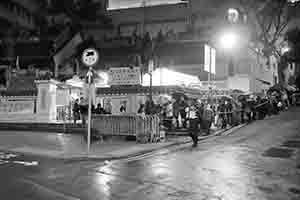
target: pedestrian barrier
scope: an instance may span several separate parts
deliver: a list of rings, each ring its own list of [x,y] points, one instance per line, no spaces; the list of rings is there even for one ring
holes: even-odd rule
[[[135,136],[137,142],[141,143],[156,142],[160,141],[161,135],[160,137],[159,122],[159,117],[155,115],[92,115],[92,129],[95,134],[99,135],[122,136]]]

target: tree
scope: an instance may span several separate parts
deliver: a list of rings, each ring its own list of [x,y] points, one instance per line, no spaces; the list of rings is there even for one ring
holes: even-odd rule
[[[296,87],[300,90],[300,74],[298,74],[298,76],[296,78],[295,83]]]
[[[289,59],[289,61],[294,62],[300,63],[300,29],[298,26],[287,31],[285,35],[285,41],[287,41],[289,48],[289,52],[288,50],[287,55]]]
[[[244,13],[246,13],[247,17],[247,24],[251,33],[251,45],[254,50],[258,48],[262,50],[264,56],[269,60],[270,56],[275,56],[279,62],[278,63],[278,67],[279,83],[283,83],[284,77],[282,72],[287,66],[286,59],[282,57],[283,55],[281,50],[284,39],[284,34],[288,26],[291,21],[296,15],[297,11],[300,7],[300,3],[299,1],[291,3],[290,1],[286,0],[240,0],[240,4]]]
[[[285,35],[285,41],[287,41],[289,49],[289,50],[285,55],[287,58],[288,62],[297,64],[296,65],[296,68],[298,67],[299,68],[300,66],[300,30],[298,26],[287,31]],[[300,89],[300,75],[299,70],[300,69],[295,69],[296,73],[291,78],[292,82]]]
[[[66,16],[66,20],[70,20],[71,24],[80,25],[84,22],[97,22],[103,24],[103,25],[112,26],[111,19],[105,15],[105,6],[103,6],[103,2],[105,3],[106,1],[98,1],[96,2],[92,0],[52,0],[50,5],[47,6],[47,8],[48,14],[53,16],[57,15],[57,16],[62,14]]]

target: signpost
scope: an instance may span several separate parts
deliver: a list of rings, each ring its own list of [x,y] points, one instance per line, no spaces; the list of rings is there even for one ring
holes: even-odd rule
[[[152,98],[153,100],[152,95],[152,86],[153,82],[152,84],[153,78],[153,73],[152,75],[154,68],[154,61],[152,60],[150,60],[148,64],[148,69],[150,76],[150,100],[152,103]]]
[[[92,69],[93,69],[92,67],[98,63],[99,59],[99,54],[97,50],[93,48],[89,48],[85,50],[84,50],[82,54],[82,60],[83,64],[87,67],[89,67],[89,70],[87,74],[88,80],[88,126],[87,145],[87,153],[91,152],[90,151],[91,135],[91,107],[92,102],[91,93],[92,75],[93,77]]]
[[[212,47],[208,45],[205,45],[204,48],[204,57],[205,59],[204,70],[208,72],[208,87],[209,95],[208,93],[209,99],[210,102],[210,96],[212,88],[211,83],[211,74],[215,74],[216,73],[215,70],[216,54],[216,50]]]

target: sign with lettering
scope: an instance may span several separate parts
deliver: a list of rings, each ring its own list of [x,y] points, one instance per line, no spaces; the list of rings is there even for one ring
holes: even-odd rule
[[[3,101],[1,102],[0,103],[0,114],[7,113],[15,113],[21,114],[19,113],[29,114],[33,114],[34,112],[34,101]]]
[[[109,77],[108,84],[111,85],[140,85],[141,83],[141,71],[139,67],[135,67],[131,68],[127,67],[122,67],[124,68],[111,68],[109,71]]]

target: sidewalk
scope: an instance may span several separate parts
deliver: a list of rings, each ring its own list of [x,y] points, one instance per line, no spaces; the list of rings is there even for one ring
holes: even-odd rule
[[[13,152],[17,152],[62,159],[78,159],[91,158],[107,160],[125,158],[135,156],[176,145],[188,143],[192,140],[188,137],[169,137],[165,142],[144,144],[138,144],[134,141],[127,141],[115,139],[101,142],[101,141],[92,143],[90,153],[87,155],[87,146],[81,135],[51,133],[11,131],[0,131],[0,149]]]
[[[134,141],[127,141],[119,139],[108,140],[95,142],[91,144],[91,148],[89,154],[87,154],[87,145],[82,136],[80,135],[53,133],[41,132],[9,131],[0,131],[0,150],[29,154],[33,155],[44,156],[52,158],[81,160],[88,159],[110,160],[126,158],[142,155],[148,153],[173,146],[189,143],[191,142],[191,138],[187,136],[168,136],[165,142],[144,144],[139,144]],[[208,136],[200,136],[198,140],[203,140],[207,138],[213,137],[216,135],[221,134],[221,132],[217,132]]]

